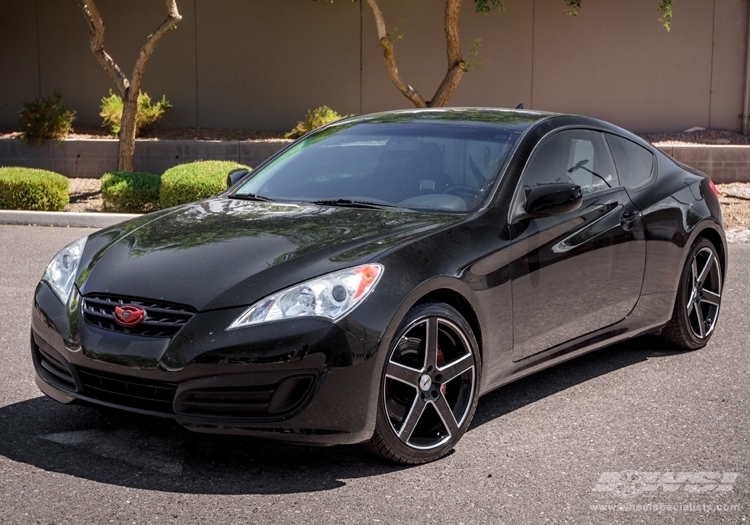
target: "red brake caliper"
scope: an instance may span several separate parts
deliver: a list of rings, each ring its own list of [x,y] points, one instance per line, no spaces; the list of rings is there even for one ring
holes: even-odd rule
[[[445,362],[445,357],[443,352],[438,345],[437,353],[437,357],[436,362],[438,367],[442,367]],[[447,387],[446,383],[442,383],[440,387],[441,392],[444,396],[445,395]]]

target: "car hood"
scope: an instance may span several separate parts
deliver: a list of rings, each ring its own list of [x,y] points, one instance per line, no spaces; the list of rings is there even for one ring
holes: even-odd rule
[[[434,232],[464,219],[462,215],[415,212],[407,210],[386,210],[287,204],[218,198],[184,206],[117,225],[92,235],[87,242],[77,283],[82,294],[96,293],[164,301],[188,305],[199,311],[248,305],[276,291],[313,277],[368,261],[380,253]]]

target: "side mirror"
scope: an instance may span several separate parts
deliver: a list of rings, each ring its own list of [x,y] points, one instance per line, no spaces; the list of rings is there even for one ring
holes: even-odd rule
[[[242,178],[250,172],[250,170],[243,168],[236,168],[228,173],[227,180],[227,188],[230,188],[240,181]]]
[[[577,185],[566,183],[555,183],[553,184],[541,184],[532,189],[527,198],[525,209],[526,214],[524,218],[544,217],[564,214],[578,209],[581,205],[583,198],[581,187]]]

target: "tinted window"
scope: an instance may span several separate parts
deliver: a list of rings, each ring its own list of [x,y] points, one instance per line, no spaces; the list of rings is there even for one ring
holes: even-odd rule
[[[239,189],[235,194],[257,194],[274,200],[311,202],[342,199],[393,205],[407,208],[464,211],[477,207],[493,184],[518,134],[492,125],[441,122],[437,123],[365,123],[336,126],[302,140],[263,168],[254,172],[254,176]]]
[[[615,135],[608,135],[606,137],[611,149],[615,162],[619,179],[622,185],[627,188],[633,188],[645,183],[650,178],[653,168],[653,154],[649,151],[641,146],[631,141]]]
[[[580,186],[584,194],[588,194],[614,187],[618,185],[615,167],[605,140],[601,133],[587,130],[569,130],[556,133],[543,141],[532,155],[524,174],[523,184],[527,195],[537,185],[555,183],[572,183]]]

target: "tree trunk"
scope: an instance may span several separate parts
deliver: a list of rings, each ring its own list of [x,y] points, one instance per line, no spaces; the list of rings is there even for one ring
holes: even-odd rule
[[[460,44],[460,34],[459,19],[461,4],[462,0],[446,0],[445,21],[446,46],[447,50],[448,70],[441,84],[429,104],[432,107],[444,107],[453,94],[466,70],[466,65],[463,59]]]
[[[387,32],[385,21],[379,6],[376,0],[367,0],[375,18],[379,41],[383,51],[388,71],[392,81],[399,91],[417,107],[426,107],[427,105],[422,96],[411,86],[406,84],[402,79],[398,71],[395,58],[393,43]]]
[[[137,100],[146,63],[157,43],[166,32],[173,28],[182,18],[178,11],[176,0],[164,0],[168,14],[164,22],[148,37],[138,56],[129,80],[104,48],[104,25],[94,0],[77,0],[89,25],[90,41],[90,49],[105,70],[115,83],[123,100],[123,111],[119,136],[118,171],[133,171],[137,114],[138,110]]]
[[[467,68],[462,56],[460,45],[459,17],[462,0],[446,0],[445,13],[445,28],[448,65],[448,71],[432,99],[426,102],[421,94],[403,80],[397,68],[393,43],[387,32],[385,20],[377,0],[367,0],[374,16],[380,44],[383,49],[387,69],[392,81],[399,91],[418,108],[431,107],[441,107],[445,106],[453,94]]]
[[[136,123],[138,108],[137,100],[138,98],[138,92],[128,89],[123,101],[123,112],[121,120],[121,128],[119,134],[118,165],[118,171],[125,171],[130,172],[134,171],[134,158],[136,131]]]

